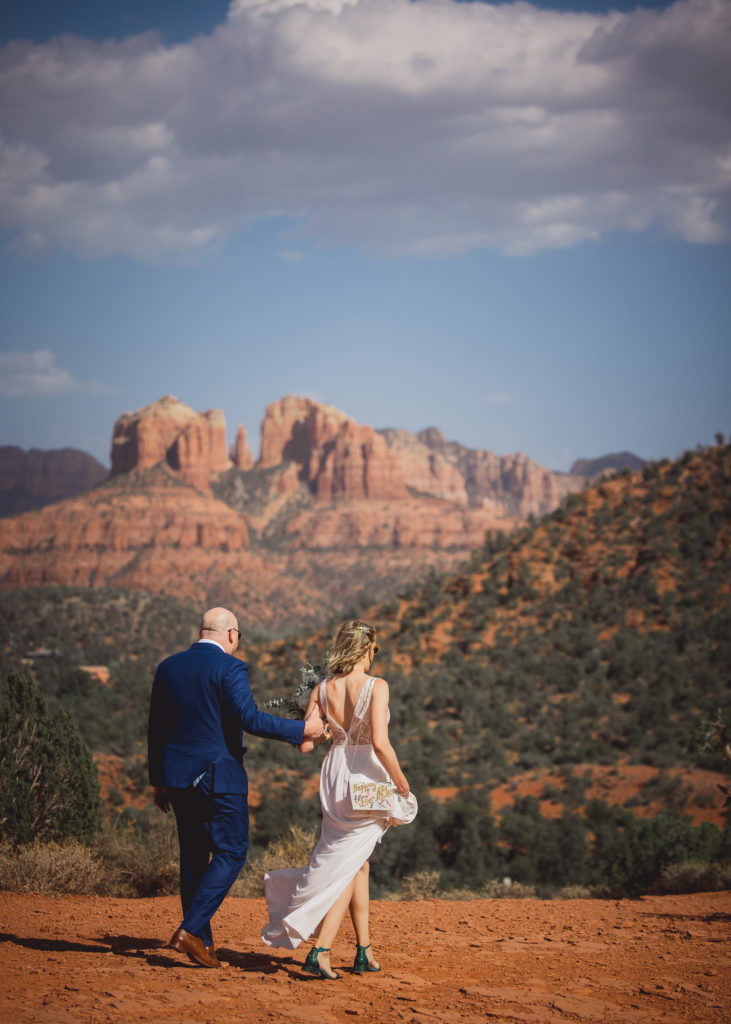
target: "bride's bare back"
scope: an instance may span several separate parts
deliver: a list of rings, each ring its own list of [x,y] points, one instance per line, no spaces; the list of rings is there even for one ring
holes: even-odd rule
[[[361,670],[356,670],[346,675],[331,677],[326,682],[326,694],[329,714],[341,727],[347,733],[352,723],[355,708],[363,688],[370,676]]]

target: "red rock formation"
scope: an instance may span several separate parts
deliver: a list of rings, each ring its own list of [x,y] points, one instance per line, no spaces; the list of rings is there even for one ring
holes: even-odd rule
[[[455,442],[448,442],[435,427],[419,432],[417,439],[431,451],[438,454],[458,470],[463,479],[470,505],[495,509],[501,506],[506,513],[523,518],[533,515],[540,516],[554,510],[566,494],[582,490],[586,485],[586,480],[581,476],[548,471],[522,453],[500,456],[487,450],[470,449]],[[397,432],[384,432],[388,437]]]
[[[225,418],[220,410],[210,410],[204,413],[197,413],[190,407],[169,394],[134,413],[126,413],[119,417],[114,426],[111,455],[112,476],[138,469],[144,469],[164,462],[179,473],[181,479],[201,490],[210,492],[210,476],[230,467],[227,451]]]
[[[565,492],[583,487],[584,479],[548,472],[521,454],[502,457],[449,442],[434,428],[415,436],[404,430],[376,432],[333,407],[292,395],[268,406],[262,426],[261,458],[254,468],[243,427],[239,427],[232,462],[245,473],[228,473],[217,490],[229,504],[211,497],[210,480],[229,467],[223,415],[216,411],[199,414],[170,395],[147,407],[116,420],[112,448],[113,476],[90,495],[0,522],[0,588],[47,583],[120,586],[235,607],[262,624],[285,628],[343,607],[351,590],[394,588],[423,574],[430,565],[442,572],[468,556],[489,529],[510,531],[530,513],[540,514],[555,507]]]
[[[88,453],[71,448],[47,451],[32,449],[27,452],[18,447],[2,446],[0,450],[0,515],[13,515],[32,507],[39,507],[62,498],[70,497],[88,490],[108,475],[108,470]]]
[[[464,479],[457,466],[453,464],[441,453],[432,449],[409,431],[400,429],[380,431],[397,458],[402,470],[405,482],[409,488],[418,493],[462,504],[468,504],[468,496]]]
[[[311,479],[310,461],[314,450],[334,441],[340,426],[350,418],[332,406],[291,395],[268,405],[261,429],[261,447],[258,468],[268,468],[280,465],[284,461],[290,460],[303,467],[305,480]]]
[[[237,433],[235,445],[231,452],[231,460],[236,468],[242,471],[248,471],[254,467],[254,459],[249,447],[247,439],[247,435],[245,427],[239,424],[237,428]]]
[[[212,571],[217,561],[224,565],[233,553],[248,547],[247,523],[230,507],[187,486],[181,485],[169,470],[162,468],[135,474],[123,483],[113,480],[95,490],[92,496],[83,496],[0,521],[0,580],[5,588],[47,583],[136,585],[134,574],[146,560],[150,563],[142,574],[145,582],[141,589],[173,593],[182,589],[178,578],[188,575],[193,565],[204,563]],[[166,579],[155,580],[161,563],[166,565]]]
[[[390,450],[384,438],[369,426],[356,424],[352,419],[333,407],[294,396],[289,396],[268,406],[262,426],[262,440],[259,467],[269,468],[290,459],[300,466],[300,479],[306,482],[319,500],[339,498],[360,498],[401,500],[410,497],[398,459]]]
[[[499,510],[495,513],[488,509],[468,507],[441,500],[416,498],[398,502],[364,500],[335,502],[324,505],[318,504],[292,518],[287,526],[287,534],[291,544],[301,549],[345,551],[355,549],[371,550],[377,559],[384,550],[411,550],[421,558],[425,550],[461,552],[457,559],[466,557],[470,550],[482,544],[488,530],[512,531],[522,521]]]

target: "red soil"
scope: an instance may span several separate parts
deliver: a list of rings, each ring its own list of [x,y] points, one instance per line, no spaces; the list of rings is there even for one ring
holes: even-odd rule
[[[643,898],[637,901],[528,901],[508,900],[375,902],[372,907],[372,932],[383,972],[358,977],[346,969],[337,985],[299,975],[307,946],[293,952],[270,950],[258,940],[265,917],[264,901],[229,898],[213,921],[223,970],[203,970],[162,946],[179,923],[178,901],[172,897],[138,900],[0,894],[3,977],[0,986],[0,1016],[7,1024],[95,1024],[144,1021],[171,1024],[278,1021],[328,1024],[353,1019],[371,1023],[440,1021],[448,1024],[598,1022],[613,1024],[723,1024],[731,1018],[731,975],[728,944],[731,892]],[[333,965],[344,968],[353,961],[353,935],[348,921],[333,950]]]

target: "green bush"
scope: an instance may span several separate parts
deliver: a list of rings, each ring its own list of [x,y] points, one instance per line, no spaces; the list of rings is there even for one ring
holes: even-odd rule
[[[98,774],[90,751],[81,736],[73,715],[61,708],[52,718],[48,713],[45,699],[26,675],[10,670],[0,706],[0,838],[24,845],[34,840],[90,839],[99,827],[98,811],[100,796]]]

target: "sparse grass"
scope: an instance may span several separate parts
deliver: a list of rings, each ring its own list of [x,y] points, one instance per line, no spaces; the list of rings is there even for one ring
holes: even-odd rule
[[[155,819],[147,837],[118,827],[104,831],[96,841],[96,849],[104,867],[104,878],[101,888],[96,890],[101,894],[122,897],[146,897],[156,895],[176,894],[179,890],[179,865],[178,846],[174,822],[171,816]]]
[[[692,861],[684,861],[666,866],[663,871],[656,891],[665,894],[681,894],[686,893],[719,891],[731,889],[731,864],[707,863]]]
[[[6,843],[0,844],[0,889],[17,892],[32,892],[44,894],[92,894],[120,897],[142,897],[178,893],[179,880],[178,854],[174,824],[164,820],[156,825],[146,837],[119,828],[109,829],[101,833],[91,845],[83,845],[76,840],[54,843],[35,843],[19,847]]]
[[[439,872],[435,871],[422,871],[406,877],[402,880],[400,889],[394,893],[388,894],[385,898],[397,900],[421,900],[435,898],[439,895],[438,891],[440,879]]]
[[[0,843],[0,889],[13,892],[49,894],[63,894],[83,895],[97,893],[104,888],[105,869],[97,853],[92,849],[74,840],[61,843],[39,843],[17,848],[8,843]]]
[[[554,898],[567,900],[580,899],[586,899],[595,897],[592,889],[588,887],[579,885],[569,885],[561,888],[556,891]]]
[[[251,858],[246,864],[230,892],[231,896],[252,898],[263,896],[265,891],[264,878],[266,872],[286,868],[304,867],[309,863],[316,841],[315,830],[304,829],[298,826],[291,826],[287,834],[272,842],[264,852]]]
[[[489,898],[506,898],[523,899],[535,897],[535,888],[529,885],[497,879],[491,880],[484,884],[477,890],[463,887],[440,889],[440,876],[438,871],[423,871],[404,878],[399,889],[394,892],[385,894],[383,898],[387,900],[404,901],[434,899],[459,900],[469,900]],[[582,889],[582,895],[588,895],[588,891]]]
[[[523,899],[530,899],[535,897],[535,886],[520,883],[514,881],[507,883],[499,879],[494,879],[484,884],[480,889],[476,896],[480,898],[500,898]]]

